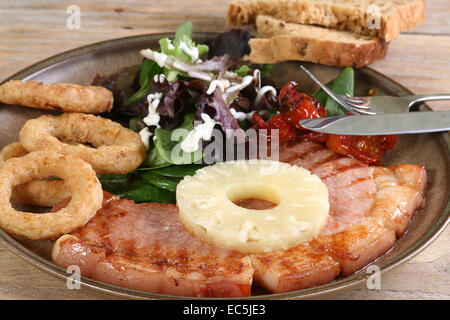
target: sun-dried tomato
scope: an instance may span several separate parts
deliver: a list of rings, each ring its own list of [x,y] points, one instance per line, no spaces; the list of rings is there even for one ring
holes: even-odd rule
[[[318,132],[311,131],[301,135],[301,139],[304,141],[310,141],[316,143],[326,143],[330,135],[330,134]]]
[[[369,164],[381,164],[381,159],[383,152],[380,140],[377,136],[363,136],[341,135],[331,135],[328,139],[326,144],[328,149],[337,153],[349,156],[365,162]]]
[[[282,114],[278,114],[271,117],[266,123],[258,113],[254,113],[252,117],[254,123],[257,125],[258,129],[267,129],[267,134],[270,138],[272,130],[277,130],[279,137],[279,142],[285,142],[294,139],[297,135],[296,129],[289,124],[286,120]]]
[[[398,137],[397,135],[383,135],[377,137],[380,139],[381,147],[384,153],[392,149],[395,145],[397,141]]]
[[[293,126],[301,130],[305,130],[299,123],[300,120],[314,118],[326,117],[326,109],[318,103],[312,96],[302,93],[297,92],[297,82],[292,81],[284,86],[280,92],[279,99],[281,104],[280,109],[280,113],[285,115],[286,120]]]
[[[253,116],[253,123],[260,129],[278,129],[280,142],[288,141],[296,138],[300,134],[299,130],[305,131],[305,129],[299,125],[299,121],[303,119],[326,117],[326,110],[311,96],[297,92],[297,82],[291,81],[280,90],[279,100],[281,104],[279,114],[273,116],[266,122],[256,112]]]

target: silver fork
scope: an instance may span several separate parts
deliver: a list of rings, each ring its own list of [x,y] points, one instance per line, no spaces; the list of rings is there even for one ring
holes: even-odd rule
[[[308,70],[302,65],[299,67],[334,100],[339,104],[349,111],[355,114],[372,115],[383,113],[399,113],[408,112],[416,105],[425,101],[442,100],[450,100],[450,94],[438,94],[416,95],[398,97],[392,96],[378,96],[356,97],[351,97],[339,94],[336,93],[324,85]]]

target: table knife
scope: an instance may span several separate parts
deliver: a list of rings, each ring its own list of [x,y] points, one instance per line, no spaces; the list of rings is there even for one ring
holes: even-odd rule
[[[431,112],[415,112],[401,113],[354,116],[340,116],[300,120],[300,125],[306,129],[314,131],[332,134],[351,135],[377,135],[400,134],[411,134],[437,132],[447,131],[450,130],[450,111],[435,111]]]

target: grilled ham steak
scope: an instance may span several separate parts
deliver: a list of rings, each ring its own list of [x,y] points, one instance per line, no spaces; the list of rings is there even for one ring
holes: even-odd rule
[[[187,232],[179,221],[177,207],[173,205],[151,203],[145,204],[136,204],[132,201],[115,199],[108,202],[83,228],[59,238],[54,245],[52,256],[55,263],[65,268],[71,265],[79,265],[82,274],[97,280],[123,287],[139,290],[183,296],[222,297],[235,296],[249,296],[251,287],[253,271],[249,257],[233,251],[209,245]],[[106,198],[116,197],[105,193]]]
[[[250,295],[252,281],[272,292],[284,292],[312,287],[330,282],[340,274],[347,275],[358,270],[389,250],[397,237],[404,233],[414,212],[421,206],[426,182],[426,173],[424,167],[413,165],[401,165],[389,167],[371,167],[357,160],[339,155],[320,145],[310,142],[293,141],[280,146],[280,160],[307,168],[322,179],[329,189],[330,211],[328,221],[318,236],[309,242],[286,250],[271,253],[246,255],[204,243],[185,230],[179,220],[176,206],[161,204],[138,204],[106,194],[103,208],[82,228],[57,240],[53,248],[52,259],[58,265],[65,268],[71,265],[78,265],[83,275],[105,282],[138,290],[184,296],[221,297]],[[245,204],[258,209],[258,201],[253,199]],[[267,208],[267,203],[261,203],[261,209]]]
[[[265,255],[256,255],[251,258],[255,271],[255,283],[273,292],[283,292],[311,287],[329,282],[334,265],[323,258],[319,265],[316,258],[304,251],[310,252],[311,248],[322,253],[323,257],[330,257],[339,267],[339,272],[343,275],[351,274],[374,260],[389,250],[393,245],[396,233],[400,237],[406,229],[414,211],[421,207],[426,183],[426,171],[422,166],[412,165],[402,165],[387,167],[371,167],[360,161],[333,153],[322,146],[311,142],[291,141],[280,147],[280,161],[306,167],[314,174],[318,175],[327,186],[329,191],[330,211],[327,223],[318,235],[306,246],[302,245],[291,249]],[[262,257],[265,257],[265,263],[254,263]]]

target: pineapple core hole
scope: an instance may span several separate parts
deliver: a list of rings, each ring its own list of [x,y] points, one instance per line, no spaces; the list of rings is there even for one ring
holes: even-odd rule
[[[271,209],[275,207],[280,204],[281,199],[281,195],[279,190],[268,184],[254,183],[240,183],[238,184],[234,184],[228,187],[227,194],[228,199],[236,205],[247,209],[258,210],[266,210]]]

